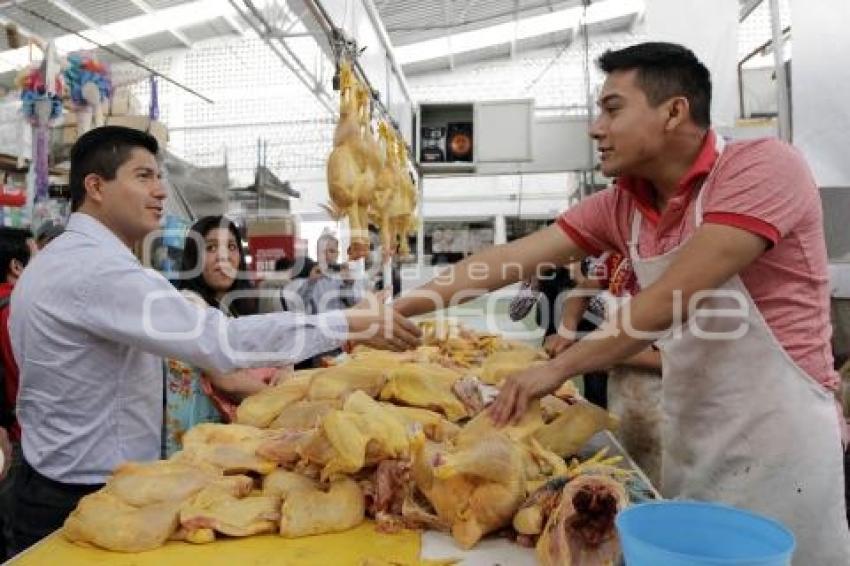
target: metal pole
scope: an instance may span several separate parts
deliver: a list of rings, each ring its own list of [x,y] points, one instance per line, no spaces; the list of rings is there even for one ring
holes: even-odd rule
[[[583,0],[583,7],[582,22],[581,26],[583,38],[584,62],[584,72],[587,120],[587,130],[589,134],[592,125],[593,117],[593,96],[591,88],[591,69],[589,47],[589,29],[587,19],[587,9],[589,4],[589,0]],[[591,184],[593,183],[594,140],[588,135],[587,139],[589,175]],[[587,195],[584,190],[579,197],[582,199]]]
[[[421,274],[424,267],[424,202],[424,177],[419,167],[415,167],[417,178],[419,191],[417,221],[418,221],[417,240],[417,271]]]
[[[783,55],[784,51],[784,43],[781,25],[781,16],[779,8],[779,0],[770,0],[771,24],[774,54],[774,63],[776,79],[779,138],[787,142],[791,142],[791,130],[790,109],[788,93],[788,86]]]
[[[392,271],[393,263],[393,257],[388,255],[383,261],[382,268],[383,290],[388,292],[387,303],[391,302],[394,294]]]

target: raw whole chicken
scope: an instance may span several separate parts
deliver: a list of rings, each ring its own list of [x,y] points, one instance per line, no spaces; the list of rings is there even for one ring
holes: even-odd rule
[[[351,246],[349,257],[354,260],[364,257],[368,252],[369,247],[368,232],[368,210],[374,189],[377,172],[374,159],[380,163],[380,156],[375,150],[374,144],[367,144],[364,136],[362,118],[364,110],[363,106],[368,100],[368,95],[355,79],[349,62],[343,61],[340,67],[340,117],[334,136],[334,147],[328,159],[327,168],[328,190],[332,205],[327,209],[335,220],[348,216],[351,234]]]
[[[225,473],[237,473],[254,472],[265,475],[272,472],[276,467],[275,462],[257,455],[257,449],[273,436],[276,432],[243,425],[204,423],[191,428],[183,437],[183,449],[172,457],[172,461],[216,466]]]
[[[140,507],[130,505],[106,490],[100,490],[82,498],[77,507],[66,519],[63,532],[67,539],[82,546],[95,546],[109,550],[124,552],[140,552],[156,548],[164,544],[174,533],[178,526],[178,514],[182,501],[166,501]]]
[[[401,182],[398,169],[398,158],[396,149],[397,141],[390,127],[385,121],[379,123],[379,135],[384,151],[384,162],[377,178],[370,214],[372,222],[379,228],[382,248],[385,256],[391,256],[395,254],[396,243],[393,238],[394,232],[390,217],[390,204],[395,195],[401,191]]]
[[[236,411],[237,423],[261,428],[267,427],[281,414],[286,407],[306,397],[315,370],[308,370],[300,372],[296,372],[295,376],[273,387],[269,387],[243,400]]]
[[[508,375],[533,367],[536,363],[547,359],[546,355],[539,349],[526,348],[520,349],[497,351],[491,354],[484,360],[479,376],[482,382],[493,385],[500,385]]]
[[[406,423],[394,412],[361,391],[356,391],[347,398],[342,411],[333,411],[326,416],[322,424],[322,430],[335,451],[335,455],[326,465],[322,473],[323,477],[330,477],[338,473],[354,473],[363,468],[369,459],[375,462],[382,460],[409,456],[409,444]]]
[[[400,365],[389,373],[387,383],[383,388],[380,395],[381,400],[391,400],[407,405],[438,411],[444,414],[448,420],[455,422],[468,415],[465,406],[453,391],[453,386],[461,378],[458,373],[440,366],[431,364],[419,364],[407,363]]]
[[[105,490],[128,504],[139,507],[167,501],[181,501],[196,493],[211,483],[222,478],[221,471],[212,466],[208,467],[166,460],[146,463],[136,462],[126,462],[118,467],[105,485]]]
[[[522,451],[519,445],[503,434],[495,433],[482,438],[475,438],[473,442],[450,445],[441,445],[429,442],[420,437],[414,440],[412,447],[413,454],[412,475],[418,488],[433,506],[441,520],[451,526],[452,535],[462,548],[467,549],[475,545],[484,535],[508,525],[525,497],[526,490]]]
[[[277,418],[270,424],[268,428],[296,432],[310,430],[320,426],[322,419],[333,410],[342,408],[342,401],[338,399],[324,399],[322,400],[305,400],[299,401],[285,408]]]
[[[295,489],[290,492],[283,502],[279,529],[280,535],[289,538],[343,531],[355,527],[365,519],[365,505],[363,493],[355,481],[348,477],[331,482],[329,489],[325,491],[318,486]]]
[[[279,469],[264,477],[262,491],[264,495],[277,496],[284,500],[288,497],[290,493],[298,489],[303,489],[308,488],[312,489],[317,487],[317,482],[298,473],[285,470]]]
[[[230,536],[243,537],[258,534],[276,532],[280,516],[280,497],[272,495],[250,495],[246,497],[237,497],[231,492],[214,485],[203,489],[180,508],[181,537],[188,542],[207,543],[215,540],[215,532]]]
[[[229,494],[234,497],[243,497],[251,491],[254,481],[248,476],[222,476],[221,471],[207,465],[197,466],[171,460],[146,463],[130,462],[121,465],[102,489],[83,498],[65,522],[64,535],[74,543],[125,552],[139,552],[160,546],[170,538],[186,538],[176,534],[180,509],[190,500],[205,490],[211,489]]]
[[[342,399],[352,391],[362,391],[373,397],[377,396],[386,382],[385,374],[387,365],[379,360],[356,360],[345,364],[325,369],[316,374],[309,386],[307,398],[311,400],[335,400]]]
[[[397,169],[396,173],[398,188],[391,196],[388,211],[388,215],[391,226],[391,239],[394,244],[397,238],[399,242],[398,253],[402,258],[411,255],[408,243],[408,236],[415,224],[414,212],[416,204],[416,189],[410,176],[407,149],[401,141],[397,140],[395,147],[397,163]]]

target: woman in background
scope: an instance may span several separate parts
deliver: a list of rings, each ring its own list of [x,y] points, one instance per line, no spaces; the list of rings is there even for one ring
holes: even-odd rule
[[[177,286],[186,297],[201,308],[213,307],[221,310],[230,317],[257,314],[257,300],[253,295],[229,299],[228,293],[253,290],[252,282],[245,276],[247,269],[241,237],[235,224],[224,216],[210,216],[199,219],[190,229],[186,237],[180,271],[183,276]],[[241,400],[264,389],[291,369],[267,368],[240,370],[227,374],[219,374],[189,365],[179,360],[167,359],[166,363],[164,452],[167,458],[182,447],[182,436],[192,426],[205,422],[229,422],[234,419],[236,407]],[[191,278],[184,274],[195,274]]]

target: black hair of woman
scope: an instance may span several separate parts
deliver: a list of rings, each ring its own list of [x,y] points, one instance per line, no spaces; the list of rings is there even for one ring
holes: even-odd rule
[[[204,278],[203,270],[205,249],[197,247],[199,242],[204,242],[206,237],[213,229],[226,227],[233,236],[236,242],[239,256],[238,267],[238,273],[228,292],[253,290],[254,286],[249,277],[242,236],[236,224],[225,216],[203,216],[191,226],[186,236],[180,269],[181,277],[177,284],[178,289],[192,291],[198,294],[211,306],[221,309],[221,305],[216,297],[215,290],[211,288]],[[258,310],[256,296],[246,296],[229,301],[229,314],[236,316],[257,314]],[[185,275],[190,273],[195,274],[192,278]]]

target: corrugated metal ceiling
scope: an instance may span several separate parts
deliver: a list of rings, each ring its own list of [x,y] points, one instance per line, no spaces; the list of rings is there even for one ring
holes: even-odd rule
[[[581,5],[581,0],[447,0],[427,2],[412,0],[379,0],[375,2],[394,45],[400,46],[454,33],[473,30],[511,21],[516,17],[521,18],[552,12],[568,7]]]

